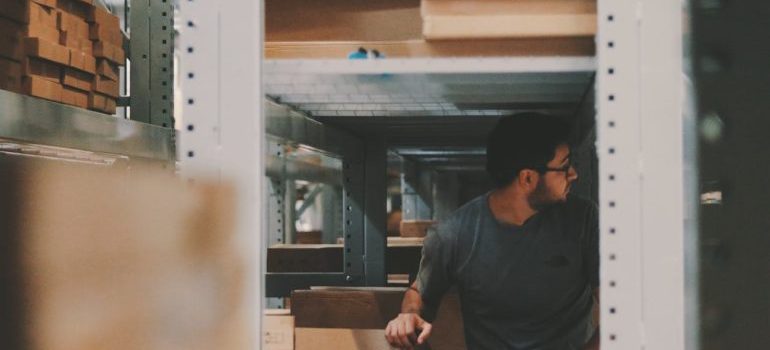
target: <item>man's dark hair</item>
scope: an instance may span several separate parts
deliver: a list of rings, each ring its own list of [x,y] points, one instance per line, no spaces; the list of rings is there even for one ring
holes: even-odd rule
[[[490,133],[487,140],[487,159],[486,168],[488,173],[498,188],[506,187],[518,177],[520,171],[524,169],[541,169],[554,157],[557,146],[569,142],[571,134],[571,126],[563,118],[534,112],[528,112],[502,117],[498,122],[495,127]]]

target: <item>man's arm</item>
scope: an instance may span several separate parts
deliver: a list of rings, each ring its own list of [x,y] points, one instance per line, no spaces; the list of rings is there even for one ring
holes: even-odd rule
[[[392,346],[404,349],[411,349],[416,344],[423,344],[430,335],[432,329],[432,325],[424,320],[420,315],[423,308],[422,298],[417,289],[417,283],[415,283],[405,292],[402,304],[401,313],[394,319],[388,323],[385,331],[386,339]],[[417,330],[421,331],[418,336]]]
[[[595,288],[593,292],[595,302],[594,307],[592,311],[595,322],[595,328],[594,333],[592,337],[586,344],[583,348],[583,350],[600,350],[600,297],[600,288]]]

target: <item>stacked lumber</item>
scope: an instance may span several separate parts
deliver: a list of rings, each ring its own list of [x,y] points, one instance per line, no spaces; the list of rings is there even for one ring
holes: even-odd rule
[[[119,67],[125,64],[125,53],[123,49],[123,38],[118,17],[114,16],[104,9],[93,4],[93,0],[5,0],[0,8],[0,88],[52,101],[111,114],[115,113],[116,101],[119,96]]]

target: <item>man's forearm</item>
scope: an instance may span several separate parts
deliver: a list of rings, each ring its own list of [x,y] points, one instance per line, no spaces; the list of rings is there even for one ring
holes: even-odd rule
[[[423,304],[422,299],[420,294],[416,288],[416,282],[405,292],[404,297],[402,302],[401,313],[413,313],[420,314],[423,308]]]

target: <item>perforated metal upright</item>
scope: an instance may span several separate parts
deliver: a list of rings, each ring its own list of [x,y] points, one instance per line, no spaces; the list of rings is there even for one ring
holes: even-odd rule
[[[601,302],[602,349],[693,349],[697,346],[687,334],[694,310],[688,309],[685,299],[694,297],[686,287],[686,254],[691,254],[695,248],[685,244],[695,231],[684,223],[689,214],[688,203],[696,199],[687,196],[686,186],[694,181],[685,171],[686,161],[693,161],[685,144],[685,136],[693,126],[682,117],[685,101],[683,89],[682,2],[646,0],[629,1],[599,0],[597,51],[599,65],[597,73],[598,141],[597,148],[600,172]]]
[[[242,319],[243,331],[252,336],[249,348],[259,349],[260,338],[261,312],[264,271],[262,250],[266,243],[264,212],[262,207],[265,169],[263,158],[264,128],[262,109],[261,72],[262,46],[263,10],[261,1],[241,0],[224,1],[179,1],[179,10],[182,21],[180,37],[180,86],[183,97],[182,111],[184,120],[178,146],[182,174],[188,179],[211,178],[234,184],[237,195],[236,227],[242,256],[245,262],[244,281],[245,288]]]

